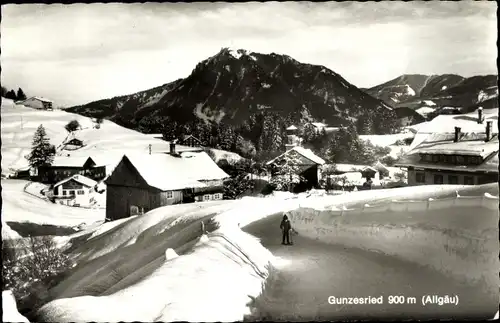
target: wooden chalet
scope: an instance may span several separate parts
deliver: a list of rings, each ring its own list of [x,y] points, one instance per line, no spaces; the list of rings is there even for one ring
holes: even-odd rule
[[[55,203],[71,206],[80,206],[87,207],[92,205],[95,200],[93,195],[97,182],[91,179],[81,175],[73,175],[55,184],[53,188],[53,196]]]
[[[281,168],[285,161],[295,169],[295,174],[302,176],[305,180],[305,182],[295,186],[294,191],[303,191],[315,187],[319,187],[319,180],[321,177],[321,170],[319,166],[325,164],[324,160],[313,153],[310,149],[306,149],[300,146],[295,146],[279,156],[267,162],[266,165],[270,171],[271,176],[275,176],[279,173]]]
[[[106,219],[114,220],[140,214],[162,206],[199,201],[218,200],[223,198],[222,190],[223,186],[223,179],[230,177],[216,165],[205,152],[185,152],[172,154],[125,155],[105,182],[107,186]]]

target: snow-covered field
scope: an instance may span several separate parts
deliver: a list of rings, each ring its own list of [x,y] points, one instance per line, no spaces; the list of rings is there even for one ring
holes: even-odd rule
[[[389,147],[391,150],[389,154],[392,157],[396,159],[402,154],[403,154],[410,150],[408,145],[396,145],[395,143],[398,141],[402,141],[409,138],[412,138],[416,135],[410,132],[404,132],[406,133],[401,133],[385,135],[359,135],[360,139],[371,142],[374,145],[384,147]]]
[[[148,153],[150,144],[152,153],[161,152],[168,152],[170,148],[169,142],[146,135],[120,126],[110,121],[104,120],[99,129],[95,129],[92,119],[60,110],[48,111],[37,110],[20,105],[15,105],[12,100],[2,98],[1,113],[2,162],[1,160],[2,173],[7,173],[9,168],[16,169],[24,168],[28,166],[25,156],[29,154],[34,133],[39,125],[43,124],[51,143],[58,148],[69,135],[63,127],[72,120],[77,120],[83,128],[74,133],[75,137],[83,141],[85,146],[75,151],[65,151],[65,153],[77,157],[95,156],[112,164],[117,164],[122,156],[127,153]],[[222,151],[215,151],[216,155],[228,154],[232,158],[238,158],[238,154]],[[190,147],[177,145],[177,151],[191,150]]]
[[[9,222],[28,222],[38,224],[45,224],[66,227],[71,227],[79,225],[83,223],[91,224],[105,219],[105,209],[86,209],[55,204],[27,193],[22,189],[30,182],[22,180],[7,180],[1,179],[2,191],[2,221]]]
[[[288,250],[267,242],[280,239],[279,222],[284,212],[291,211],[292,223],[301,236],[297,243],[318,247],[325,257],[335,249],[319,248],[321,243],[336,244],[380,252],[408,262],[413,262],[452,277],[457,283],[473,285],[480,281],[488,283],[488,287],[498,290],[498,186],[493,184],[479,187],[453,186],[429,186],[373,191],[363,191],[337,196],[324,196],[320,194],[299,194],[277,193],[265,198],[247,197],[240,200],[190,204],[162,207],[143,215],[106,224],[68,238],[72,254],[79,264],[71,274],[51,292],[51,300],[38,313],[43,321],[230,321],[241,320],[249,311],[247,303],[261,293],[262,285],[268,275],[267,264],[272,263],[277,269],[293,266],[291,274],[298,281],[311,279],[298,268],[314,262],[317,252],[311,249],[300,254],[293,253],[295,246]],[[300,299],[288,298],[283,304],[316,299],[315,289],[295,291],[292,283],[288,287]],[[382,291],[385,284],[391,284],[391,276],[386,276],[379,287]],[[314,275],[327,274],[336,268],[329,268],[324,272],[320,267]],[[332,285],[331,293],[348,295],[349,291],[336,291]],[[302,308],[293,308],[298,318],[304,313]],[[315,276],[315,280],[325,285],[328,281]],[[202,235],[202,221],[209,234]],[[251,227],[251,235],[242,232]],[[334,306],[329,306],[330,311],[340,310]],[[411,204],[408,200],[420,200]]]

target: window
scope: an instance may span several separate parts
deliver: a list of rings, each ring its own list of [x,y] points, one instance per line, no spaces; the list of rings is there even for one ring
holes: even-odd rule
[[[448,184],[458,184],[458,176],[453,175],[449,175],[448,178]]]
[[[439,162],[439,156],[437,155],[432,155],[432,162],[435,163]]]
[[[65,190],[61,191],[63,192],[63,195],[67,195],[67,191]]]
[[[474,185],[474,178],[471,176],[464,176],[464,185]]]
[[[210,195],[204,195],[204,200],[207,201],[210,199]]]
[[[219,193],[215,193],[217,194],[214,194],[214,198],[215,200],[219,200],[221,198]]]
[[[78,190],[78,195],[83,195],[84,194],[84,190]]]
[[[460,165],[461,165],[465,164],[465,160],[463,156],[456,156],[456,163]]]
[[[417,172],[416,175],[416,182],[419,183],[425,183],[425,173],[423,172]]]
[[[167,197],[168,199],[172,199],[173,197],[173,192],[171,191],[167,191]]]
[[[438,174],[434,175],[434,184],[443,184],[443,175],[439,175]]]

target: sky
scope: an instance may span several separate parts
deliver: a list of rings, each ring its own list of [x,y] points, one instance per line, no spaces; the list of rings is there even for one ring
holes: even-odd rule
[[[312,2],[180,3],[39,5],[35,4],[2,5],[1,44],[2,85],[16,89],[20,87],[29,95],[37,95],[52,99],[60,106],[77,105],[152,88],[189,75],[198,62],[216,54],[222,47],[241,48],[256,52],[286,54],[301,62],[322,65],[342,75],[347,81],[361,88],[375,86],[404,74],[458,74],[466,77],[475,75],[496,74],[497,38],[496,2],[482,1],[461,1],[401,2],[384,1],[380,2]]]

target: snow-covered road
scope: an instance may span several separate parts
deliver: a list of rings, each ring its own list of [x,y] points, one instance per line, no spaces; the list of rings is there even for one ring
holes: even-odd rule
[[[381,254],[327,244],[300,236],[294,236],[294,246],[281,246],[279,223],[275,223],[277,217],[270,217],[249,225],[243,230],[262,239],[261,243],[274,254],[282,259],[277,266],[277,274],[270,279],[266,290],[257,303],[258,317],[249,317],[248,320],[260,319],[275,320],[320,320],[377,318],[382,319],[403,319],[407,318],[424,319],[451,318],[474,318],[481,319],[492,318],[498,307],[498,294],[488,295],[481,286],[465,286],[454,280],[439,273],[399,259]],[[383,304],[367,305],[332,305],[328,303],[328,296],[343,297],[376,297],[383,296]],[[422,306],[423,295],[453,296],[458,295],[459,305],[430,305]],[[416,304],[389,304],[389,295],[407,297],[416,297]]]

